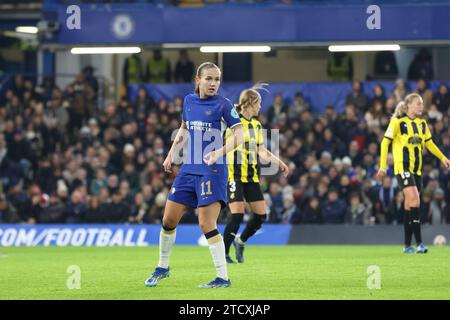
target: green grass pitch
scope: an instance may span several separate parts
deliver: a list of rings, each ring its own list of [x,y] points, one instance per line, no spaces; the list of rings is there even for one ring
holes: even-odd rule
[[[62,248],[52,247],[0,247],[0,299],[184,299],[204,300],[221,299],[253,300],[302,299],[450,299],[450,247],[430,247],[430,253],[423,255],[404,255],[401,246],[247,246],[244,264],[229,265],[229,273],[233,287],[225,289],[201,289],[196,287],[213,279],[215,274],[208,247],[174,246],[171,263],[172,274],[170,278],[162,280],[156,288],[144,287],[144,281],[154,269],[158,256],[158,247],[66,247]],[[79,266],[81,271],[81,289],[67,289],[67,282],[71,274],[67,273],[67,268],[72,265]],[[368,289],[367,285],[369,274],[367,268],[373,264],[380,268],[381,289]]]

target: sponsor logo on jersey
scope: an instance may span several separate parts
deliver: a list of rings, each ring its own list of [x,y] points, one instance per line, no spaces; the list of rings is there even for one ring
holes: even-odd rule
[[[415,145],[419,145],[422,144],[422,138],[417,136],[413,136],[415,137],[411,137],[408,139],[408,143]]]

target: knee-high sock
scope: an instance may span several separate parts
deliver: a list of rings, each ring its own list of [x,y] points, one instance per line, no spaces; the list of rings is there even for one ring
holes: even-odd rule
[[[223,239],[217,229],[213,229],[215,230],[209,232],[205,234],[205,236],[208,242],[210,251],[216,271],[217,277],[221,278],[228,281],[227,267],[227,263],[225,257],[225,248]]]
[[[231,218],[226,227],[224,231],[224,236],[225,254],[229,254],[230,247],[238,231],[244,215],[243,213],[236,213],[231,215]]]
[[[407,247],[411,246],[412,234],[413,234],[411,222],[411,211],[409,210],[405,210],[404,225],[404,235],[405,247]]]
[[[245,243],[248,239],[256,233],[256,231],[260,229],[262,224],[266,218],[266,215],[253,214],[246,226],[240,237],[240,240]]]
[[[417,244],[418,244],[422,243],[421,232],[420,212],[420,208],[411,208],[411,219],[412,231],[414,235]]]
[[[176,229],[171,229],[164,226],[163,226],[160,233],[159,244],[159,260],[158,267],[164,268],[168,268],[169,267],[169,263],[171,252],[171,250],[176,238]]]

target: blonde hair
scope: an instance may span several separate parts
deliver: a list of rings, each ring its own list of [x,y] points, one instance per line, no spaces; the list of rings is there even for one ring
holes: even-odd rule
[[[265,90],[266,92],[270,92],[264,87],[268,85],[269,84],[258,82],[251,88],[243,90],[240,95],[238,104],[235,105],[236,110],[240,113],[245,109],[255,104],[256,103],[260,103],[262,100],[260,93],[256,90]]]
[[[393,114],[391,119],[396,118],[400,118],[407,114],[408,106],[409,105],[413,102],[414,99],[420,98],[422,97],[418,94],[416,93],[412,93],[408,95],[407,95],[404,100],[399,102],[396,107]]]
[[[200,78],[203,72],[203,70],[208,69],[215,68],[219,70],[220,72],[220,68],[215,64],[211,62],[204,62],[197,68],[196,77]],[[199,94],[199,87],[197,83],[196,83],[194,92]]]

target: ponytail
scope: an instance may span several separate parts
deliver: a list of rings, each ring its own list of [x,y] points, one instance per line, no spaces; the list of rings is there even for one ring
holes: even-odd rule
[[[419,94],[415,93],[411,93],[405,97],[404,101],[400,101],[397,105],[391,118],[392,119],[396,118],[400,118],[406,115],[408,109],[408,105],[412,103],[414,99],[418,98],[422,98],[421,97]]]
[[[407,111],[407,107],[405,102],[403,101],[402,101],[397,104],[397,105],[392,116],[392,120],[394,118],[400,118],[405,115]]]
[[[235,107],[238,113],[240,113],[245,109],[254,104],[258,102],[261,102],[261,96],[257,90],[263,90],[267,92],[270,92],[264,87],[269,85],[267,83],[257,82],[255,85],[248,89],[243,90],[240,95],[239,99],[239,103],[235,105]]]
[[[237,104],[234,105],[234,106],[237,112],[240,113],[241,113],[243,105],[239,103]]]
[[[258,90],[263,90],[267,92],[269,92],[269,90],[264,87],[268,86],[268,84],[266,83],[264,83],[260,81],[259,81],[251,88],[249,89]]]

